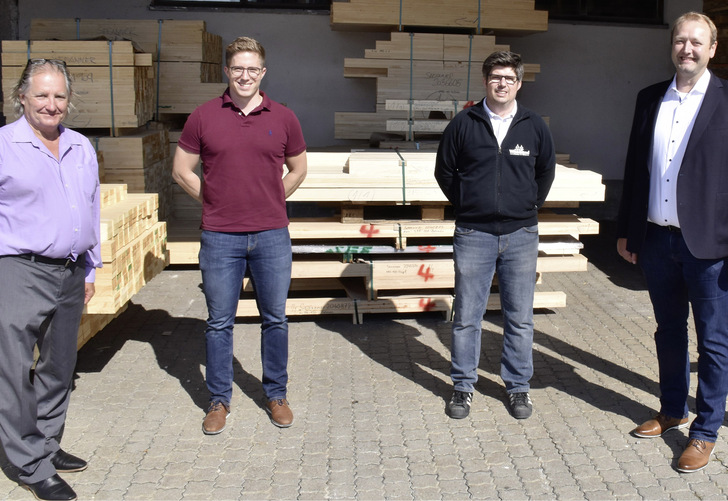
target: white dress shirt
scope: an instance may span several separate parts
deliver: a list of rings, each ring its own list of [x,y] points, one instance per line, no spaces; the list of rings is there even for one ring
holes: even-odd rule
[[[489,109],[484,100],[483,105],[490,118],[491,122],[497,141],[500,146],[510,127],[517,110],[517,104],[515,101],[512,109],[506,117],[502,117]]]
[[[654,132],[650,166],[651,175],[648,214],[648,220],[658,225],[679,227],[676,190],[678,174],[693,127],[711,77],[710,72],[706,70],[699,80],[688,93],[678,93],[675,77],[660,105]]]

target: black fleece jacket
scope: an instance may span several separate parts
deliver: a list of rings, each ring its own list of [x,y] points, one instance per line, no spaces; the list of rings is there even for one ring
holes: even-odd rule
[[[463,227],[498,235],[511,233],[521,228],[537,224],[538,209],[543,205],[554,178],[555,170],[555,152],[551,134],[542,118],[519,104],[511,125],[501,145],[497,142],[490,120],[482,101],[477,104],[458,113],[445,129],[438,148],[435,171],[437,182],[455,210],[456,224]]]

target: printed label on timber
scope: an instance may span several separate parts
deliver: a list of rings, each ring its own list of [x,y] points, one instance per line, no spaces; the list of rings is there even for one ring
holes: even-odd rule
[[[403,236],[452,236],[454,229],[454,221],[450,222],[444,222],[432,224],[425,222],[400,223],[400,231]]]

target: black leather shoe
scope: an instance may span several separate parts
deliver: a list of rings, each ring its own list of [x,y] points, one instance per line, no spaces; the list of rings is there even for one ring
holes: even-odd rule
[[[57,474],[42,481],[36,483],[23,485],[24,488],[32,492],[36,499],[43,501],[72,501],[77,499],[76,492]]]
[[[82,459],[68,453],[60,449],[51,456],[51,462],[58,473],[66,473],[83,471],[88,467],[88,463]]]

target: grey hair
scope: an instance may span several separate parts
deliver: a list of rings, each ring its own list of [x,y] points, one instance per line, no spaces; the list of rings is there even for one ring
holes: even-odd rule
[[[29,90],[31,79],[36,74],[50,71],[54,71],[62,74],[65,80],[69,105],[69,109],[72,96],[73,98],[72,83],[72,78],[68,71],[65,61],[57,59],[29,59],[18,82],[13,88],[10,97],[15,114],[19,117],[24,114],[24,107],[19,96],[26,94]]]

